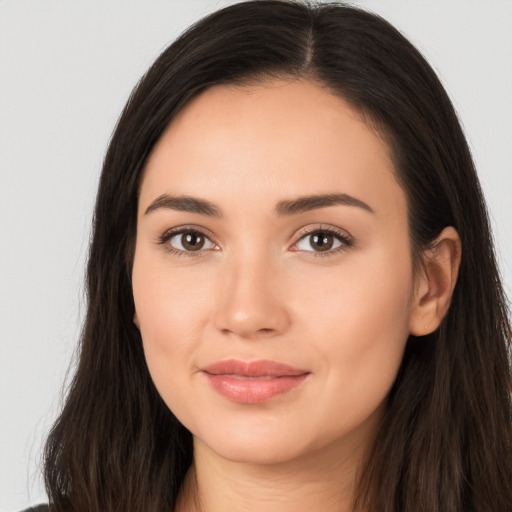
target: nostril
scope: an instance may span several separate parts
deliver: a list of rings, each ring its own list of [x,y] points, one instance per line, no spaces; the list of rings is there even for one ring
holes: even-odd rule
[[[242,276],[238,273],[230,273],[228,286],[221,290],[214,305],[213,316],[215,328],[224,335],[233,334],[243,338],[261,339],[270,337],[283,332],[287,329],[290,321],[288,309],[285,302],[277,294],[269,293],[268,280],[261,278],[261,272],[252,272],[248,275],[245,271]]]

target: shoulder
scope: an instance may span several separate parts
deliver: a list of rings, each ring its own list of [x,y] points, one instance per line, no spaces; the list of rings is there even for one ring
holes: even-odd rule
[[[49,508],[48,505],[39,505],[34,507],[32,507],[24,510],[21,512],[48,512]]]

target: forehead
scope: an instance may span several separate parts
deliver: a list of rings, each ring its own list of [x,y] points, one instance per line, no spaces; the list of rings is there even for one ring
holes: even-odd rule
[[[146,166],[141,189],[141,203],[150,201],[162,193],[195,195],[243,207],[253,198],[260,205],[274,205],[276,201],[299,195],[336,192],[351,194],[366,201],[379,201],[384,197],[388,199],[388,207],[404,200],[402,191],[395,179],[393,166],[388,146],[375,130],[371,129],[348,103],[315,82],[301,81],[280,81],[242,87],[225,85],[211,87],[187,104],[169,125],[155,147]]]

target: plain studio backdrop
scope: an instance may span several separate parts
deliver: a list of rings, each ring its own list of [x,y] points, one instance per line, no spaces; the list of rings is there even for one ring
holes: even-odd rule
[[[61,407],[63,384],[73,370],[72,357],[85,311],[82,282],[95,192],[104,153],[115,122],[133,86],[157,55],[190,24],[212,10],[232,2],[221,0],[59,0],[0,0],[0,380],[0,512],[11,512],[46,500],[39,469],[43,439]],[[512,0],[449,0],[405,1],[377,0],[351,2],[382,14],[412,40],[437,71],[455,105],[466,132],[490,208],[501,268],[509,298],[512,294]]]

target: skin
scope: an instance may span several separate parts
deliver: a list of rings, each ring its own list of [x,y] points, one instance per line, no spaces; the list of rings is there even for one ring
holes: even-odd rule
[[[347,103],[312,81],[280,81],[246,87],[214,86],[190,102],[171,123],[155,147],[144,173],[140,191],[136,245],[133,269],[134,320],[141,332],[149,370],[162,399],[194,436],[194,460],[178,503],[177,510],[240,511],[349,511],[359,467],[380,423],[387,395],[395,379],[409,334],[423,335],[435,329],[448,309],[460,257],[460,244],[456,233],[451,227],[442,232],[436,248],[425,256],[425,271],[414,275],[407,219],[407,200],[396,179],[387,144]],[[201,369],[209,364],[226,359],[277,361],[309,372],[308,378],[297,388],[259,404],[240,404],[227,399],[210,386]],[[368,205],[372,211],[357,205],[336,204],[289,215],[276,215],[276,204],[305,196],[344,193]],[[222,213],[222,218],[159,206],[145,212],[162,194],[197,197],[214,204]],[[179,234],[161,244],[161,236],[173,227],[197,230],[207,237],[202,250],[185,252]],[[325,228],[338,230],[349,242],[333,238],[335,248],[320,253],[307,234]]]

